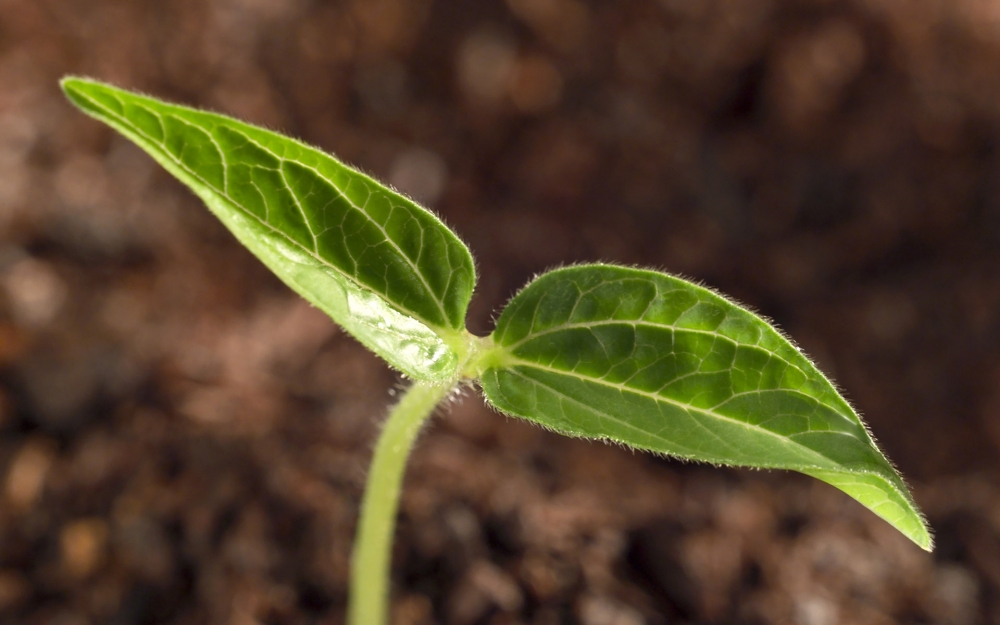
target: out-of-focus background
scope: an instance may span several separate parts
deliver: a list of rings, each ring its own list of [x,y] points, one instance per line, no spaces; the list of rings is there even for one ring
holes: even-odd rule
[[[838,380],[910,483],[937,534],[938,550],[926,555],[845,495],[799,475],[707,468],[558,436],[491,412],[473,392],[443,413],[421,439],[408,472],[396,547],[394,622],[401,625],[653,625],[671,623],[1000,624],[1000,8],[993,0],[622,0],[176,0],[0,0],[0,623],[58,624],[342,624],[351,539],[373,436],[401,380],[272,277],[181,187],[136,148],[71,108],[58,91],[57,78],[75,72],[242,117],[320,145],[425,202],[461,233],[476,255],[481,278],[468,323],[487,334],[495,311],[534,273],[556,265],[596,259],[658,267],[720,288],[772,318]]]

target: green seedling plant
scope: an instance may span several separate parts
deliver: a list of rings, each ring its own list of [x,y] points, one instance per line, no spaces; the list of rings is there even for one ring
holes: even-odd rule
[[[419,431],[434,409],[464,383],[477,382],[489,406],[569,436],[612,441],[628,447],[712,464],[798,471],[828,483],[850,495],[925,550],[933,548],[930,532],[902,479],[880,451],[857,413],[809,359],[764,319],[709,289],[661,272],[607,264],[585,264],[553,270],[536,277],[507,303],[489,337],[478,337],[465,330],[465,317],[477,277],[472,256],[460,239],[427,209],[321,151],[285,136],[217,114],[171,104],[87,79],[68,77],[61,84],[72,103],[131,140],[199,196],[235,236],[289,286],[413,382],[388,417],[376,445],[363,499],[352,561],[348,619],[352,625],[384,625],[388,617],[390,555],[404,466]]]

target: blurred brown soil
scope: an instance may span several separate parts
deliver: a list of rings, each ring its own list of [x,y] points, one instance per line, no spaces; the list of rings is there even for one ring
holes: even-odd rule
[[[352,534],[373,436],[401,380],[272,277],[185,191],[134,147],[70,108],[55,84],[64,73],[85,74],[275,127],[324,147],[430,205],[463,235],[477,257],[481,278],[468,323],[487,334],[495,311],[534,273],[559,264],[596,259],[658,267],[706,282],[769,315],[839,381],[910,482],[937,535],[938,549],[926,555],[845,496],[803,476],[702,467],[557,436],[489,411],[472,389],[439,416],[419,442],[406,482],[394,563],[394,622],[403,625],[628,625],[676,623],[932,624],[1000,624],[1000,11],[988,0],[703,0],[506,0],[288,0],[0,0],[0,624],[342,624]]]

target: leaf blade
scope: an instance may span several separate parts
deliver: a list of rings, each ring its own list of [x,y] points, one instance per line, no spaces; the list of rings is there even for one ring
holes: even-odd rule
[[[796,470],[821,479],[848,493],[925,549],[931,549],[931,536],[904,483],[876,446],[858,415],[810,361],[765,321],[711,291],[662,273],[604,265],[588,265],[556,270],[536,279],[514,298],[500,316],[493,338],[498,352],[482,376],[483,392],[497,408],[573,436],[608,439],[630,446],[686,458],[722,464]]]
[[[61,81],[65,93],[80,109],[124,134],[194,191],[242,242],[292,288],[325,312],[393,366],[414,378],[442,381],[454,377],[459,362],[464,319],[476,278],[471,254],[458,238],[430,212],[326,154],[290,138],[221,115],[169,104],[90,80],[70,77]]]

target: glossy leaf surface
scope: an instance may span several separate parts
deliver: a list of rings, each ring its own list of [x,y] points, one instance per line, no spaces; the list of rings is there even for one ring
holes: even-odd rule
[[[292,139],[224,116],[166,103],[89,80],[68,77],[62,84],[67,96],[86,113],[110,125],[138,145],[197,194],[233,234],[292,288],[331,316],[339,324],[401,371],[417,379],[444,380],[453,378],[458,365],[465,314],[475,281],[472,257],[462,242],[430,212],[327,154]]]
[[[539,277],[518,294],[503,312],[493,336],[497,349],[481,379],[485,395],[497,408],[565,434],[616,441],[629,446],[711,463],[796,470],[826,481],[854,497],[926,550],[931,548],[931,536],[900,477],[877,448],[857,414],[807,358],[761,318],[706,289],[662,273],[593,264],[557,270]]]

